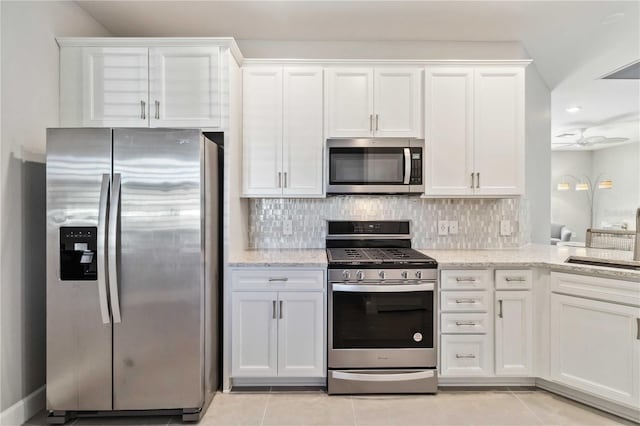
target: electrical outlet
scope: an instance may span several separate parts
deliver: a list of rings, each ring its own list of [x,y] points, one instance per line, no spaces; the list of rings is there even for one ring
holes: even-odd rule
[[[456,220],[450,220],[452,221],[448,221],[448,230],[449,234],[454,235],[458,234],[458,221]]]
[[[510,220],[501,220],[500,223],[500,235],[503,236],[510,236],[512,232],[511,229],[511,225]]]
[[[448,221],[441,220],[443,221],[438,221],[438,235],[443,236],[445,236],[449,234],[449,228],[448,230],[449,225]]]
[[[283,235],[289,236],[293,234],[293,227],[292,220],[288,219],[284,220],[283,221]]]

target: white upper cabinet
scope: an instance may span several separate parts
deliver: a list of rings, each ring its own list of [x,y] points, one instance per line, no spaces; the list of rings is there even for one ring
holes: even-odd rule
[[[425,111],[426,121],[425,130],[426,160],[425,191],[427,195],[467,195],[475,193],[472,185],[473,157],[473,68],[428,68],[425,77]]]
[[[312,67],[304,68],[284,68],[283,137],[283,194],[294,196],[321,196],[323,192],[323,80],[322,68]]]
[[[273,195],[282,193],[282,153],[283,83],[282,78],[283,72],[281,67],[261,68],[245,68],[243,72],[243,161],[244,167],[243,190],[246,195]]]
[[[421,70],[414,68],[383,68],[374,70],[374,135],[380,137],[419,137],[421,128],[421,99],[422,95],[421,84]]]
[[[82,100],[81,112],[82,116],[81,123],[74,123],[86,127],[146,127],[148,123],[148,49],[131,47],[87,47],[82,49],[82,79],[82,88],[79,96]],[[72,85],[76,83],[67,79],[78,76],[61,74],[62,86],[67,82]]]
[[[178,127],[217,128],[221,125],[219,53],[219,46],[204,46],[202,47],[154,47],[149,49],[149,80],[151,111],[150,121],[151,127]]]
[[[244,94],[243,133],[244,142],[243,149],[243,195],[247,197],[273,196],[318,197],[323,195],[323,68],[313,67],[250,67],[244,69],[243,94]]]
[[[425,194],[436,196],[464,196],[468,195],[495,196],[522,195],[524,188],[524,68],[520,66],[490,67],[477,66],[471,67],[445,67],[433,66],[427,68],[425,80],[425,128],[427,152]]]
[[[326,70],[327,92],[326,110],[328,137],[419,137],[421,133],[421,70],[417,68],[336,68]]]
[[[494,68],[477,68],[475,72],[474,121],[474,160],[476,176],[476,193],[480,195],[514,195],[523,193],[524,159],[524,68]]]
[[[350,137],[371,136],[373,132],[374,94],[374,77],[372,68],[347,68],[343,69],[330,69],[326,70],[327,88],[327,99],[326,110],[328,125],[328,137]]]

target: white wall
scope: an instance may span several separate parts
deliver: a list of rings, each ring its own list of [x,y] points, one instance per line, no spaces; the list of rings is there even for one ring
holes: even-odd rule
[[[1,40],[2,116],[0,166],[1,176],[0,201],[1,264],[0,281],[0,339],[1,345],[0,410],[3,411],[0,423],[10,424],[20,418],[12,417],[25,409],[19,403],[25,397],[41,388],[45,382],[45,128],[58,126],[58,84],[59,78],[58,47],[55,41],[55,36],[108,36],[108,31],[74,3],[69,1],[47,2],[1,1],[0,5],[1,13]]]
[[[549,89],[539,74],[535,64],[531,64],[526,68],[525,87],[525,107],[526,113],[525,134],[525,163],[526,167],[525,178],[525,196],[522,204],[524,216],[528,214],[529,218],[521,218],[521,223],[528,224],[529,241],[536,243],[548,244],[550,232],[550,181],[551,177],[550,120],[551,94]]]
[[[591,175],[595,178],[600,175],[613,181],[613,189],[598,191],[596,202],[596,215],[595,222],[599,228],[610,225],[619,225],[626,223],[629,229],[635,229],[635,220],[636,210],[640,205],[640,141],[614,147],[593,151],[592,158],[592,171]]]
[[[584,176],[591,176],[592,166],[592,155],[590,151],[553,151],[551,165],[552,174],[551,183],[551,222],[562,224],[566,225],[572,232],[572,241],[585,242],[586,229],[590,227],[590,206],[588,202],[587,191],[575,191],[575,180],[568,176],[574,176],[582,180]],[[562,181],[571,183],[571,190],[557,191],[557,184]]]

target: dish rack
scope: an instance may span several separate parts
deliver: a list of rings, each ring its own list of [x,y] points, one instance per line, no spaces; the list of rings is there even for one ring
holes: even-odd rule
[[[589,228],[586,232],[586,247],[592,248],[609,249],[629,251],[633,251],[635,243],[635,231],[600,229],[593,229]]]

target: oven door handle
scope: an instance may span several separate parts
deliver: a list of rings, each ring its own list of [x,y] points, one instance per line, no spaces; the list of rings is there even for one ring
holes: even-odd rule
[[[424,283],[422,284],[394,285],[366,285],[357,284],[353,285],[345,284],[333,284],[331,289],[335,292],[369,292],[373,293],[384,292],[409,292],[432,291],[434,290],[434,283]]]
[[[424,371],[405,373],[379,374],[355,373],[336,371],[332,371],[332,377],[335,379],[355,381],[382,382],[408,381],[411,380],[420,380],[434,377],[434,373],[433,369],[428,371]]]
[[[404,160],[405,164],[404,175],[404,180],[403,184],[407,185],[410,183],[411,173],[411,161],[410,148],[405,148],[403,149],[404,153]]]

